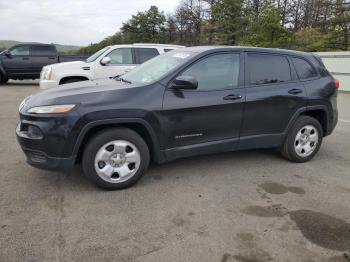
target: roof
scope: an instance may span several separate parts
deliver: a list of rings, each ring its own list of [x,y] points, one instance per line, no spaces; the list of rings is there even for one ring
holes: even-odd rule
[[[246,51],[272,53],[286,54],[291,55],[295,54],[299,55],[306,56],[310,55],[311,53],[304,52],[292,50],[273,48],[252,47],[248,46],[193,46],[195,47],[190,47],[186,48],[186,51],[194,52],[199,53],[213,50],[218,51],[233,51],[231,50],[240,51]]]
[[[22,43],[19,43],[12,46],[30,45],[43,46],[48,46],[55,45],[51,43],[51,44],[40,43],[32,42],[26,42]]]
[[[161,44],[145,43],[135,43],[131,45],[138,46],[152,46],[167,47],[186,47],[184,46],[179,45],[167,44]]]

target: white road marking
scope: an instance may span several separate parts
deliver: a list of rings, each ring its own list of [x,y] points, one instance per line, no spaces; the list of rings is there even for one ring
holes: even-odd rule
[[[342,122],[350,123],[350,120],[340,119],[338,120]]]

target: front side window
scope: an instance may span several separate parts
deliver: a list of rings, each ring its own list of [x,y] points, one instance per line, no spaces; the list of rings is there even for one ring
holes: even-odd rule
[[[109,54],[105,55],[111,58],[111,63],[109,64],[117,64],[115,65],[122,64],[133,64],[132,57],[132,53],[131,48],[121,48],[111,51]]]
[[[29,46],[20,46],[13,48],[10,52],[10,54],[15,56],[17,55],[21,56],[22,55],[29,55]]]
[[[136,61],[140,64],[141,64],[158,55],[160,54],[156,48],[135,48],[136,53],[137,57],[138,60]]]
[[[286,57],[277,55],[257,54],[248,54],[249,79],[249,83],[252,85],[266,84],[277,83],[281,83],[286,82],[291,80],[291,72],[289,63]]]
[[[216,54],[203,59],[193,65],[181,74],[184,76],[191,76],[197,79],[198,83],[198,90],[217,90],[229,88],[233,88],[238,86],[239,68],[239,54]]]
[[[293,57],[292,60],[298,75],[300,79],[304,80],[306,79],[313,78],[317,76],[317,72],[315,70],[308,62],[303,59]]]

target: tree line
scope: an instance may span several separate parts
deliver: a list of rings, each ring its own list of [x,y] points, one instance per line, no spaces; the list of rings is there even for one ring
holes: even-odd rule
[[[345,0],[182,0],[173,13],[165,14],[155,6],[151,6],[149,10],[137,13],[124,23],[119,31],[113,35],[106,38],[100,42],[81,49],[79,53],[90,54],[108,45],[132,43],[169,43],[189,46],[198,45],[238,45],[283,48],[307,51],[323,51],[350,50],[350,0]]]

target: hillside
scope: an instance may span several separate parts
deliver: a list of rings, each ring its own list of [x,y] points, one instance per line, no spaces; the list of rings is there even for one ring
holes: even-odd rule
[[[82,48],[81,46],[63,45],[59,44],[55,44],[56,48],[57,48],[58,52],[66,54],[75,54]],[[21,43],[25,43],[23,42],[11,40],[0,40],[0,51],[8,48],[12,46]]]

